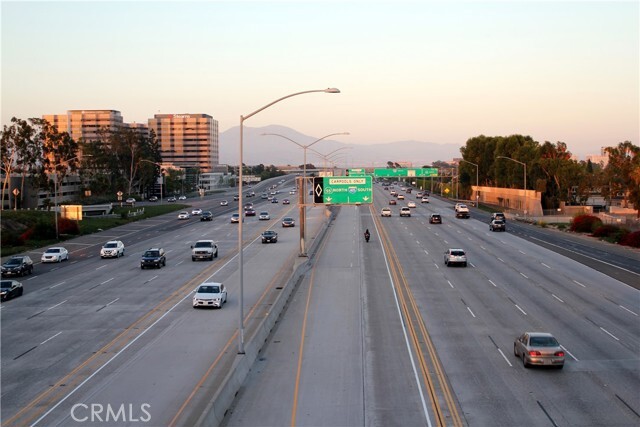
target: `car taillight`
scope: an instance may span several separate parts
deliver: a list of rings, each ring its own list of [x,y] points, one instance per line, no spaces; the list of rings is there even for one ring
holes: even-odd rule
[[[565,355],[564,351],[558,351],[556,352],[555,352],[554,356],[560,357],[564,357]]]
[[[529,351],[529,355],[532,356],[541,356],[541,353],[538,351],[537,351],[531,350],[533,351]]]

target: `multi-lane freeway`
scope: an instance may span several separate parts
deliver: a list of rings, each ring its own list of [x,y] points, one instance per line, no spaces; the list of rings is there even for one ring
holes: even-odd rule
[[[246,329],[266,318],[283,287],[296,286],[284,310],[229,410],[217,416],[227,426],[327,425],[331,426],[498,425],[637,425],[640,421],[640,291],[640,255],[637,250],[621,249],[509,221],[507,233],[491,233],[487,215],[473,210],[471,219],[455,219],[451,203],[435,198],[412,209],[412,217],[398,217],[398,210],[413,198],[397,202],[391,218],[380,218],[380,209],[388,204],[389,193],[376,184],[374,205],[332,207],[331,220],[322,207],[310,208],[307,226],[313,248],[308,259],[298,257],[299,229],[281,228],[279,221],[285,214],[297,218],[297,205],[268,204],[256,197],[252,201],[271,213],[271,222],[248,218],[245,223],[244,288]],[[178,221],[173,214],[74,240],[69,263],[36,266],[36,274],[24,280],[25,295],[2,305],[2,425],[195,425],[213,397],[211,392],[237,365],[238,296],[237,225],[229,223],[230,212],[238,206],[220,207],[216,198],[195,201],[192,206],[214,211],[214,222]],[[513,339],[524,331],[551,331],[567,350],[564,370],[526,369],[513,354]],[[220,311],[191,308],[192,290],[205,279],[226,283],[230,300]],[[199,239],[216,239],[221,256],[213,262],[191,262],[189,246]],[[167,268],[139,270],[140,254],[153,245],[167,250]],[[126,257],[100,260],[100,244],[114,238],[126,242]],[[470,261],[467,267],[445,267],[442,252],[453,247],[465,248]],[[258,235],[268,227],[279,232],[278,244],[261,245]],[[288,283],[288,279],[300,263],[306,268],[300,282]],[[441,213],[444,224],[428,224],[429,213]],[[373,236],[368,244],[362,237],[367,227]],[[278,188],[286,191],[294,185],[290,179]]]

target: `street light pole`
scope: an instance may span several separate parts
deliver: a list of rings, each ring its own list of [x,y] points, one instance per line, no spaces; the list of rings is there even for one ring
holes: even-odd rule
[[[526,163],[519,161],[509,157],[503,156],[499,156],[496,158],[502,158],[506,159],[511,160],[524,166],[524,206],[523,213],[526,219],[528,211],[527,206],[527,182],[526,178],[527,176],[526,172],[527,168]]]
[[[479,203],[479,183],[478,179],[479,175],[478,173],[479,169],[478,165],[469,161],[463,159],[459,159],[463,162],[465,162],[475,166],[476,168],[476,187],[477,185],[476,194],[476,207],[478,207]]]
[[[160,200],[160,204],[163,204],[163,188],[164,176],[162,172],[162,164],[148,160],[144,159],[141,159],[140,162],[145,162],[153,164],[159,167],[160,169],[160,196],[161,194]]]
[[[307,158],[307,149],[313,145],[329,137],[339,135],[349,135],[349,132],[341,132],[339,133],[333,133],[318,139],[307,145],[303,145],[281,134],[269,133],[262,133],[263,136],[267,135],[276,136],[286,139],[302,148],[303,148],[304,153],[303,174],[302,197],[298,199],[302,202],[299,207],[300,225],[300,248],[299,257],[307,257],[305,241],[306,233],[306,200],[307,196],[306,183],[307,178],[306,174]]]
[[[327,93],[340,93],[340,90],[336,88],[328,88],[320,90],[311,90],[294,93],[277,99],[247,115],[240,115],[240,122],[239,159],[239,172],[238,177],[239,181],[238,192],[239,198],[238,213],[240,218],[238,230],[238,251],[239,273],[240,286],[239,309],[239,323],[238,346],[238,354],[244,354],[244,336],[243,303],[243,217],[243,169],[243,127],[244,121],[267,108],[281,101],[294,96],[310,93],[320,92]]]

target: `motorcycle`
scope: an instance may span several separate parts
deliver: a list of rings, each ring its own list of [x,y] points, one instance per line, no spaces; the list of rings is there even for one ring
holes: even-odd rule
[[[369,233],[365,233],[364,237],[365,237],[366,242],[368,243],[370,239],[370,235]]]

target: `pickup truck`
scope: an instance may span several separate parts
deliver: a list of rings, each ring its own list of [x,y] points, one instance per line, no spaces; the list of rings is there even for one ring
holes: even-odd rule
[[[212,260],[218,257],[218,247],[213,240],[200,240],[195,243],[195,245],[191,246],[192,250],[192,261],[195,261],[199,259],[207,259]]]
[[[456,218],[470,218],[470,211],[468,207],[464,204],[458,204],[455,205]]]

